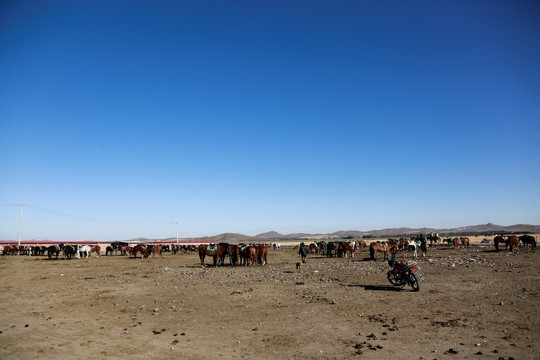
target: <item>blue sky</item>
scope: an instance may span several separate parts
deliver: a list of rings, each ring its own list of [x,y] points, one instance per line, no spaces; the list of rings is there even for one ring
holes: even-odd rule
[[[283,233],[364,230],[406,226],[450,227],[491,222],[503,225],[522,223],[539,224],[540,214],[540,3],[536,1],[270,1],[4,1],[0,2],[0,239],[17,239],[20,207],[4,205],[25,203],[22,239],[103,240],[175,237],[174,221],[178,221],[181,238],[236,232],[251,235],[272,230]]]

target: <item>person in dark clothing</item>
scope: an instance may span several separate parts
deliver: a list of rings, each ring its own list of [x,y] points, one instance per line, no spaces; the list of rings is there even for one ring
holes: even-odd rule
[[[306,258],[308,254],[308,249],[306,245],[302,242],[300,245],[299,250],[299,255],[300,255],[302,259],[302,263],[306,263]]]

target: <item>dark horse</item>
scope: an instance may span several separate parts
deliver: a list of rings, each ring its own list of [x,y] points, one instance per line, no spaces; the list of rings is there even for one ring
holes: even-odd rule
[[[228,254],[230,261],[231,266],[234,266],[238,265],[239,252],[239,248],[238,245],[230,244],[228,248]]]
[[[299,254],[301,257],[301,259],[302,263],[306,263],[306,259],[308,254],[308,249],[306,245],[302,242],[299,247]]]
[[[433,234],[429,234],[428,236],[427,234],[427,240],[429,240],[431,246],[436,246],[441,239],[438,235]]]
[[[336,253],[336,257],[338,256],[337,252],[338,248],[338,244],[335,242],[328,242],[326,245],[326,253],[327,257],[333,257],[334,253],[335,251]]]
[[[47,254],[49,259],[51,259],[54,254],[55,256],[55,258],[58,259],[59,254],[61,250],[61,245],[63,246],[63,244],[56,244],[58,245],[52,245],[47,248]]]
[[[420,244],[420,248],[422,251],[422,257],[425,257],[427,253],[427,240],[424,236],[420,236],[416,238],[417,243],[419,240]]]
[[[532,249],[535,249],[536,247],[536,240],[533,236],[529,235],[522,235],[524,236],[520,236],[519,239],[523,244],[524,247],[529,245],[530,244]]]
[[[64,258],[67,259],[73,259],[76,255],[78,249],[77,249],[75,245],[64,245],[62,249],[64,254]]]

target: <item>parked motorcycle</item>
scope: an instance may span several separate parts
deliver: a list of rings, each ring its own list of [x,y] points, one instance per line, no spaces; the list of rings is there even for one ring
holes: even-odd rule
[[[398,286],[403,287],[407,284],[411,286],[414,291],[420,291],[420,284],[423,279],[422,275],[419,273],[419,269],[416,262],[396,261],[397,252],[393,252],[391,256],[388,258],[388,262],[392,269],[387,273],[387,277],[391,284]]]

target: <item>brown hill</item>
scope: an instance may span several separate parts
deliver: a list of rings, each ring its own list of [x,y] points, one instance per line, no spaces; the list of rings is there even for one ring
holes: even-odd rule
[[[274,231],[270,231],[268,232],[262,233],[254,236],[257,238],[266,239],[273,239],[285,237],[285,235],[279,233]]]

